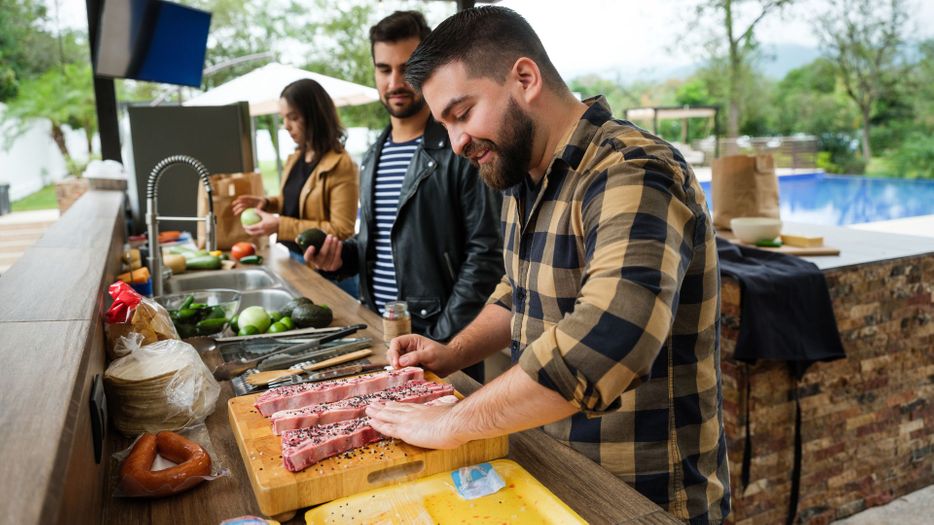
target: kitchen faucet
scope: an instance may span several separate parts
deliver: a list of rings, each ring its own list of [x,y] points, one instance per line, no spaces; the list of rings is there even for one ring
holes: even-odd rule
[[[216,223],[213,206],[213,196],[208,172],[205,166],[195,158],[185,155],[175,155],[162,160],[152,169],[147,184],[147,207],[146,220],[148,235],[149,259],[149,267],[153,282],[153,296],[163,295],[162,255],[158,239],[158,222],[163,220],[205,222],[206,242],[206,247],[209,252],[216,249],[215,227]],[[166,169],[177,164],[184,164],[194,169],[199,177],[206,191],[209,210],[205,217],[158,217],[157,207],[158,182]]]

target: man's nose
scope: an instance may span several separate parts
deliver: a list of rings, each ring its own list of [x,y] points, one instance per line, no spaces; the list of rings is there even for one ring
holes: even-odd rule
[[[455,128],[452,128],[448,131],[452,149],[456,155],[463,155],[466,148],[469,144],[471,140],[469,135]]]
[[[393,69],[389,76],[389,89],[394,90],[406,86],[404,75],[404,71],[400,69]]]

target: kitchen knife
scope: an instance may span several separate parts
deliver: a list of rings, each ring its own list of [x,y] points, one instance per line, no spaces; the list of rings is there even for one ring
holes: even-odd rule
[[[366,372],[384,369],[387,365],[383,363],[368,363],[366,364],[359,364],[336,367],[318,372],[309,372],[306,378],[296,379],[301,376],[293,376],[290,380],[268,385],[271,387],[317,382],[327,380],[350,376]]]
[[[367,328],[365,324],[357,324],[327,335],[312,341],[279,349],[256,358],[247,360],[242,358],[237,360],[224,363],[216,368],[213,372],[213,376],[219,381],[228,380],[255,366],[261,361],[275,355],[310,350],[317,348],[323,343],[339,339],[355,332],[358,330]]]

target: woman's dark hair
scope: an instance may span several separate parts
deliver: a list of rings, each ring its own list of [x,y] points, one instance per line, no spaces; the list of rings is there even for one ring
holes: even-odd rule
[[[520,57],[528,57],[536,63],[542,73],[544,82],[555,92],[570,92],[549,58],[540,39],[525,19],[513,10],[498,6],[482,6],[461,11],[443,21],[419,45],[406,63],[405,72],[406,81],[418,91],[438,68],[456,61],[463,62],[470,76],[490,78],[501,84],[512,66]]]
[[[343,139],[345,130],[340,121],[334,102],[328,94],[319,83],[311,79],[301,79],[287,85],[281,93],[280,98],[285,99],[290,106],[302,115],[305,127],[304,132],[305,144],[298,145],[303,154],[309,145],[314,154],[319,157],[332,150],[339,152],[343,151]]]
[[[371,46],[371,58],[373,54],[373,48],[376,42],[392,43],[413,38],[417,38],[421,41],[425,39],[431,31],[423,14],[417,11],[397,11],[382,19],[370,28],[369,35]]]

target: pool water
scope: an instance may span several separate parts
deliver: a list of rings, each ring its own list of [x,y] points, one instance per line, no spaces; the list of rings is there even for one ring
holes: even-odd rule
[[[793,175],[779,177],[781,218],[787,221],[839,226],[934,214],[934,180],[868,178],[859,176],[828,175],[822,174]],[[710,181],[701,183],[707,195],[708,205],[711,205]]]

